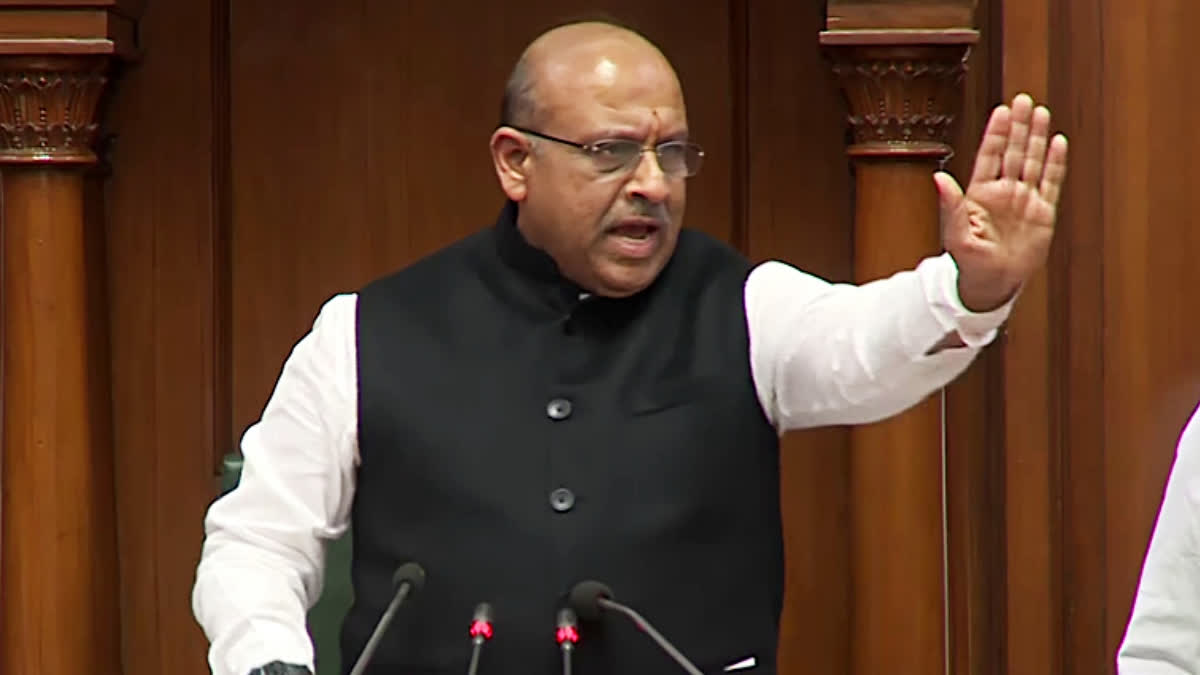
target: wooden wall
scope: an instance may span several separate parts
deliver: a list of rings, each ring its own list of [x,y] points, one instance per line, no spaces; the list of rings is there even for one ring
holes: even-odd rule
[[[1027,291],[1012,322],[1005,347],[1007,572],[1007,665],[1010,672],[1059,672],[1069,674],[1112,672],[1115,650],[1121,638],[1179,431],[1200,398],[1200,344],[1195,339],[1200,247],[1195,215],[1200,208],[1200,169],[1196,157],[1200,136],[1190,119],[1199,99],[1200,81],[1190,55],[1190,41],[1200,27],[1200,7],[1188,0],[1127,3],[1111,0],[1005,0],[1004,9],[1003,93],[1026,89],[1048,99],[1072,143],[1072,164],[1051,268]]]
[[[320,302],[489,223],[501,202],[485,149],[505,75],[521,46],[543,26],[592,4],[535,0],[487,6],[454,0],[438,3],[178,0],[148,3],[138,32],[145,56],[121,75],[107,121],[116,138],[106,200],[125,675],[205,672],[203,638],[190,613],[190,594],[204,509],[215,494],[213,467],[262,408],[287,351],[309,326]],[[1184,48],[1200,17],[1191,0],[1162,0],[1137,6],[1112,0],[980,0],[975,13],[983,39],[973,52],[954,172],[965,178],[987,108],[1020,89],[1048,99],[1075,152],[1052,267],[1026,290],[1006,336],[947,392],[952,664],[958,673],[1109,672],[1179,427],[1200,395],[1200,350],[1191,334],[1200,242],[1189,218],[1200,209],[1195,150],[1200,142],[1188,117],[1199,85]],[[845,109],[817,44],[824,4],[763,0],[694,6],[680,15],[677,3],[610,0],[602,6],[657,39],[681,72],[693,130],[711,158],[690,187],[689,224],[725,238],[756,259],[781,258],[835,280],[852,278],[851,177],[843,149]],[[831,429],[790,435],[784,469],[789,594],[780,648],[786,672],[846,673],[850,659],[846,431]]]
[[[116,480],[124,675],[147,675],[160,672],[205,673],[207,644],[191,613],[191,589],[203,535],[202,515],[216,492],[213,456],[229,447],[229,361],[225,358],[228,330],[226,176],[226,79],[222,45],[223,4],[202,0],[148,3],[140,24],[141,60],[127,68],[116,81],[106,126],[116,135],[106,198]]]

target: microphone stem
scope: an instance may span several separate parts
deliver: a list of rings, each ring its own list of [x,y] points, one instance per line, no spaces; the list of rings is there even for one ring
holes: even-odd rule
[[[563,666],[563,675],[571,675],[572,669],[572,658],[571,660],[572,645],[569,641],[562,644]]]
[[[484,638],[481,636],[477,636],[473,639],[474,645],[468,671],[468,675],[475,675],[478,666],[478,662],[481,650],[482,643]]]
[[[691,675],[705,675],[662,636],[642,617],[633,609],[607,599],[600,596],[597,600],[601,607],[617,611],[628,617],[641,629],[645,632],[680,665]]]
[[[361,675],[378,645],[383,635],[389,626],[393,616],[408,594],[411,584],[405,580],[401,585],[369,639],[363,651],[350,674],[353,675]]]

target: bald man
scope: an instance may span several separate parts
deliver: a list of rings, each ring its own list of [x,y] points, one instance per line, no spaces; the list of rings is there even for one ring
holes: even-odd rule
[[[272,397],[241,443],[246,466],[238,489],[211,505],[194,594],[195,613],[211,641],[210,665],[218,675],[308,672],[315,662],[304,616],[320,595],[325,543],[354,527],[353,604],[342,631],[343,672],[360,656],[394,596],[393,573],[406,564],[420,564],[428,578],[379,637],[367,673],[461,673],[474,656],[466,632],[479,602],[495,609],[496,633],[474,663],[484,675],[551,675],[571,665],[576,673],[660,674],[681,668],[625,618],[607,613],[578,623],[579,643],[566,662],[556,639],[557,619],[580,580],[597,580],[649,619],[701,672],[773,673],[784,577],[778,489],[778,436],[789,429],[872,422],[907,409],[956,377],[996,334],[1023,283],[1046,260],[1066,161],[1066,140],[1049,134],[1050,113],[1023,95],[992,113],[967,190],[942,172],[931,177],[941,197],[945,254],[916,262],[915,269],[860,286],[827,283],[779,261],[753,265],[729,246],[683,227],[687,179],[699,172],[705,153],[691,138],[680,82],[664,55],[641,35],[604,23],[575,23],[549,30],[528,47],[513,72],[489,149],[505,202],[494,225],[360,290],[331,298],[287,359]]]

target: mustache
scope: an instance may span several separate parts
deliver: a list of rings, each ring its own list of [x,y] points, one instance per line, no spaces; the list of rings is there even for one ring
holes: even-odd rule
[[[628,212],[620,215],[614,218],[612,222],[616,223],[626,219],[635,218],[647,219],[655,221],[661,224],[668,224],[671,220],[670,215],[665,205],[659,204],[638,204]]]

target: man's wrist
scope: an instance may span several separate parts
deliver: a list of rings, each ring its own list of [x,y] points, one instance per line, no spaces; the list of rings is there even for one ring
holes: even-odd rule
[[[312,675],[311,671],[304,665],[289,664],[279,661],[275,661],[256,668],[251,671],[248,675]]]

